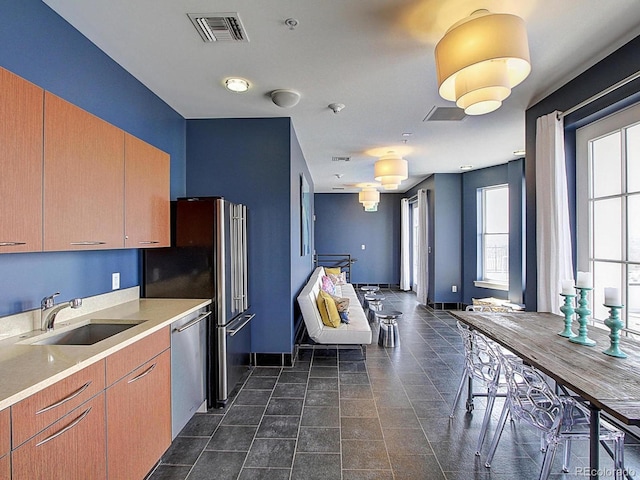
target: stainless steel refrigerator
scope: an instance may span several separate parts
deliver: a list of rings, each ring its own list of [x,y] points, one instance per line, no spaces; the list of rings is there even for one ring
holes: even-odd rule
[[[181,198],[172,204],[172,248],[146,249],[143,256],[143,296],[160,298],[212,298],[212,315],[208,328],[207,351],[208,407],[223,407],[227,403],[229,395],[250,365],[251,340],[250,323],[254,316],[250,311],[248,290],[247,237],[247,208],[243,205],[231,203],[220,197],[200,197],[196,198]]]

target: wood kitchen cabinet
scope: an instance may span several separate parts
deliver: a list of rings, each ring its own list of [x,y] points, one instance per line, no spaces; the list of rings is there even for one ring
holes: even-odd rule
[[[11,407],[13,420],[12,431],[12,444],[14,449],[39,432],[56,421],[87,400],[105,389],[105,368],[104,361],[99,361],[47,387],[17,403]]]
[[[6,479],[10,478],[10,454],[9,456],[10,448],[10,433],[11,429],[10,416],[10,411],[8,408],[0,411],[0,479]]]
[[[129,134],[125,134],[125,247],[132,248],[165,247],[170,245],[170,158],[168,154],[141,140]]]
[[[11,453],[12,473],[12,480],[31,480],[35,479],[66,480],[106,479],[105,401],[103,392],[101,392],[47,428]]]
[[[106,438],[105,415],[105,361],[101,360],[41,390],[11,406],[12,426],[12,443],[11,462],[12,480],[41,478],[67,480],[102,479],[106,478]]]
[[[44,130],[44,246],[45,251],[124,248],[124,132],[116,127],[50,93],[45,91]]]
[[[171,377],[169,328],[167,327],[115,353],[107,358],[107,383],[116,382],[106,389],[107,419],[107,463],[110,480],[142,478],[151,470],[171,443]]]
[[[44,90],[11,73],[0,67],[0,144],[2,148],[2,173],[0,177],[0,193],[2,197],[2,206],[0,210],[0,254],[42,250],[42,175],[43,167],[42,158],[43,138],[42,134]]]

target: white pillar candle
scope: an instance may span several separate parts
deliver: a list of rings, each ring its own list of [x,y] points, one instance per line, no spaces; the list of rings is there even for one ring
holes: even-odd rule
[[[573,295],[575,294],[574,285],[575,285],[573,280],[572,279],[570,280],[563,280],[562,283],[562,289],[561,293],[567,295]]]
[[[618,306],[622,305],[621,296],[621,291],[617,288],[612,287],[608,287],[604,289],[605,305],[614,306]]]
[[[576,286],[582,288],[592,288],[591,272],[582,272],[578,271],[577,274]]]

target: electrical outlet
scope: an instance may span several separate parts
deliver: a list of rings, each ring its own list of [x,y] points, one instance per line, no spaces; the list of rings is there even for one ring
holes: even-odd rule
[[[366,246],[365,248],[365,244],[362,244],[361,247],[362,250],[365,250]]]
[[[454,293],[458,292],[457,291],[457,287],[456,285],[452,285],[451,290]]]
[[[118,272],[114,273],[112,273],[112,290],[115,290],[120,288],[120,273]]]

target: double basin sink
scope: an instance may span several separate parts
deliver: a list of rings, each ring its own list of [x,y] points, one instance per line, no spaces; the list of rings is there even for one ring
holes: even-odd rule
[[[32,345],[64,345],[68,346],[79,345],[92,345],[138,325],[145,321],[129,321],[107,320],[91,319],[89,322],[70,329],[57,333],[44,333],[18,343]]]

